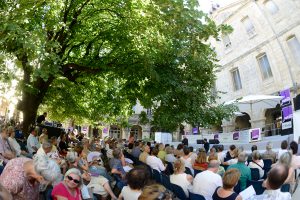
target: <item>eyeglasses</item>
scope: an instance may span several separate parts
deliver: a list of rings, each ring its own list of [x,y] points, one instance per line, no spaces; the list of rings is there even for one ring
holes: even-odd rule
[[[68,176],[67,177],[69,181],[73,181],[74,183],[79,184],[81,182],[79,180],[72,178],[74,177]]]

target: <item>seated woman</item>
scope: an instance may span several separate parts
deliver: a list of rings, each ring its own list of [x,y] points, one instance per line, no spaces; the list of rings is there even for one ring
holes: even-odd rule
[[[260,153],[256,150],[255,149],[252,153],[252,160],[249,164],[248,166],[251,168],[255,168],[259,170],[260,178],[263,178],[264,174],[264,168],[263,170],[264,164],[263,160],[260,159]]]
[[[125,200],[138,200],[138,197],[141,195],[142,191],[143,188],[149,179],[150,178],[150,174],[149,174],[147,169],[141,166],[139,168],[139,166],[135,168],[134,168],[127,173],[126,177],[128,186],[124,186],[120,194],[118,199],[120,200],[124,199]]]
[[[189,196],[188,188],[192,186],[193,178],[192,176],[185,173],[185,166],[184,162],[180,159],[179,159],[174,162],[174,174],[170,176],[170,182],[179,186],[183,189],[187,197]]]
[[[237,163],[238,161],[238,153],[239,153],[237,148],[233,150],[231,154],[230,152],[231,158],[231,159],[226,161],[226,162],[221,163],[224,165],[232,165]]]
[[[206,152],[204,148],[201,148],[199,151],[198,155],[193,165],[193,167],[195,170],[199,170],[203,171],[207,169],[208,168],[207,157]]]
[[[159,150],[157,157],[159,158],[163,161],[165,161],[166,152],[165,149],[165,145],[162,143],[160,143],[158,148]]]
[[[65,174],[64,180],[55,186],[52,191],[51,195],[53,199],[54,200],[80,200],[82,199],[81,196],[80,188],[82,184],[82,179],[81,174],[79,170],[75,168],[70,168]]]
[[[184,146],[183,150],[184,154],[180,159],[184,162],[185,166],[186,167],[187,167],[191,170],[192,174],[194,174],[194,170],[193,167],[194,161],[191,157],[190,151],[189,147],[185,146]]]
[[[62,177],[58,164],[53,160],[45,156],[40,155],[36,155],[33,160],[28,158],[22,157],[13,159],[5,166],[4,170],[1,175],[0,179],[0,183],[10,192],[14,200],[33,199],[39,199],[39,191],[40,185],[46,185],[59,182]]]
[[[139,196],[138,200],[172,200],[172,195],[169,193],[168,192],[164,186],[157,184],[154,184],[147,186],[142,190],[142,194]]]
[[[169,146],[165,148],[166,153],[165,160],[167,162],[173,163],[178,159],[174,156],[173,152],[174,152],[172,147]]]
[[[239,194],[235,193],[233,189],[238,182],[240,177],[240,173],[238,169],[233,168],[226,171],[223,177],[223,187],[218,187],[214,193],[212,197],[213,200],[242,200],[242,198]]]

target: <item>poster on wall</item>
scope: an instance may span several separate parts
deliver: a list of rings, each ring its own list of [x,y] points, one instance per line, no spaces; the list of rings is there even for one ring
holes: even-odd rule
[[[282,112],[281,121],[281,135],[285,135],[292,134],[293,132],[293,122],[292,124],[293,118],[293,108],[291,102],[291,98],[290,89],[286,89],[279,92],[280,96],[282,96],[281,105],[281,114]]]
[[[251,129],[249,130],[250,142],[253,142],[261,140],[261,129],[259,128],[254,128],[256,129]]]
[[[195,134],[193,135],[198,134],[198,127],[194,127],[192,130],[192,133]]]
[[[239,140],[239,132],[234,132],[233,135],[233,140]]]
[[[108,129],[107,127],[104,127],[102,131],[102,137],[103,139],[108,136],[109,136],[108,132],[109,134]]]

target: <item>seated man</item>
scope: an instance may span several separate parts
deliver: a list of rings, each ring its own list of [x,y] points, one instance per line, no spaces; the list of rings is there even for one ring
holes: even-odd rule
[[[286,165],[278,164],[277,163],[269,172],[267,178],[264,182],[263,185],[266,189],[264,193],[263,194],[258,196],[258,197],[263,197],[257,199],[270,200],[291,200],[291,194],[288,192],[281,192],[280,189],[283,184],[287,178],[288,176],[288,168]]]
[[[235,168],[239,170],[241,174],[240,179],[241,186],[241,190],[247,189],[246,188],[247,184],[247,180],[251,180],[251,171],[249,167],[245,165],[246,160],[246,156],[245,152],[242,152],[238,154],[238,163],[234,164],[229,166],[228,169]]]
[[[39,129],[38,127],[33,128],[32,126],[30,129],[30,135],[28,137],[27,142],[27,146],[28,152],[32,155],[33,155],[37,152],[40,147],[40,144],[37,137]]]
[[[45,140],[42,144],[42,146],[38,149],[37,154],[38,155],[45,155],[49,157],[50,156],[49,152],[50,153],[52,149],[52,144],[50,142],[46,141]]]

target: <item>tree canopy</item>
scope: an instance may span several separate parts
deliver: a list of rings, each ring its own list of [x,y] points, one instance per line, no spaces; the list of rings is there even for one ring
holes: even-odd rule
[[[216,95],[212,93],[215,77],[214,73],[217,67],[215,53],[207,41],[211,37],[217,38],[220,32],[228,30],[226,26],[218,26],[200,10],[197,0],[186,1],[182,0],[5,0],[1,0],[0,7],[0,48],[2,61],[9,59],[15,63],[15,67],[21,72],[21,76],[16,76],[19,82],[20,101],[17,108],[24,113],[24,124],[25,128],[34,121],[38,109],[41,105],[45,107],[56,117],[62,120],[66,118],[85,118],[95,122],[108,119],[115,120],[119,117],[130,117],[131,109],[138,99],[145,108],[154,108],[153,124],[168,130],[173,130],[184,121],[188,123],[205,126],[216,122],[230,115],[232,108],[224,105],[215,105]],[[3,72],[7,66],[2,63],[0,68]]]

